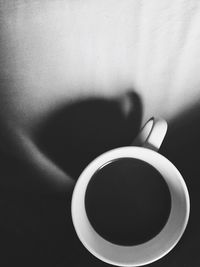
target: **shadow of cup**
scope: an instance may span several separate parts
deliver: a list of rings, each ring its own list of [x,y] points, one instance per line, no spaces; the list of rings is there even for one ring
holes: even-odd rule
[[[71,220],[69,207],[66,201],[66,193],[64,198],[60,197],[35,194],[34,185],[48,184],[48,175],[44,179],[43,174],[49,165],[48,172],[52,168],[58,170],[64,170],[63,172],[71,175],[75,180],[86,164],[99,154],[115,147],[131,144],[134,138],[137,134],[141,126],[142,108],[140,98],[136,94],[131,92],[124,96],[113,99],[86,99],[62,108],[56,111],[32,133],[32,139],[27,135],[20,135],[21,140],[16,138],[18,150],[15,155],[0,153],[1,165],[1,177],[6,177],[5,181],[2,180],[1,192],[1,213],[4,220],[1,220],[1,226],[3,238],[1,243],[4,247],[4,257],[1,258],[0,264],[11,266],[15,262],[20,262],[22,266],[26,266],[29,258],[33,259],[33,266],[39,262],[44,266],[57,262],[58,263],[67,259],[67,265],[74,266],[85,263],[89,266],[103,266],[107,265],[91,257],[84,249],[75,235]],[[44,183],[39,180],[46,179]],[[17,190],[22,188],[24,192]],[[33,194],[28,193],[33,190]],[[8,255],[14,255],[10,258]],[[18,153],[21,155],[17,158]],[[25,251],[25,255],[21,251]],[[30,262],[28,264],[32,266]]]
[[[38,127],[37,133],[35,135],[37,146],[63,170],[76,180],[81,172],[89,162],[102,153],[113,148],[125,145],[130,145],[133,140],[139,131],[141,124],[142,109],[140,100],[137,94],[133,92],[130,92],[123,96],[113,99],[93,98],[87,99],[71,104],[56,111]]]

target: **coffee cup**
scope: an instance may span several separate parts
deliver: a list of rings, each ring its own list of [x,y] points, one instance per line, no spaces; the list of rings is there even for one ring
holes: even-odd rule
[[[85,247],[95,256],[99,259],[107,263],[118,266],[139,266],[151,263],[159,259],[164,256],[173,249],[180,239],[184,232],[189,219],[190,203],[188,191],[183,178],[177,168],[166,158],[157,152],[161,145],[167,131],[167,122],[162,119],[151,118],[144,126],[131,146],[119,147],[106,152],[102,154],[92,161],[82,172],[75,186],[72,196],[71,208],[72,220],[77,236]]]

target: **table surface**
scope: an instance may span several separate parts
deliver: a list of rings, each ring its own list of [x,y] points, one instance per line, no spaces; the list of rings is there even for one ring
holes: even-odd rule
[[[21,266],[53,266],[58,267],[71,266],[71,267],[82,266],[105,267],[109,265],[100,261],[90,254],[81,244],[76,236],[71,222],[70,211],[70,200],[64,195],[46,195],[24,192],[16,190],[6,189],[2,187],[0,197],[0,211],[1,215],[0,226],[1,236],[0,240],[1,250],[0,265],[5,267],[17,264]],[[199,139],[200,131],[198,110],[194,110],[191,114],[184,115],[176,120],[169,126],[169,130],[160,150],[160,153],[164,155],[175,164],[182,174],[188,187],[191,201],[191,211],[189,223],[183,236],[180,241],[172,251],[163,258],[146,266],[153,267],[195,267],[200,266],[199,249],[200,225],[199,206],[200,195],[198,192],[200,170],[199,165]],[[13,165],[13,160],[5,155],[1,154],[1,160],[4,171]]]

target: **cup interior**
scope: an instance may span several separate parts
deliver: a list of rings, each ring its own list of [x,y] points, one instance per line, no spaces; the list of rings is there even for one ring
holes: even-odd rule
[[[72,204],[71,208],[73,225],[80,240],[87,249],[96,257],[110,264],[121,266],[138,266],[147,264],[159,259],[168,253],[177,243],[181,237],[186,227],[189,216],[189,195],[184,181],[180,173],[172,163],[164,157],[158,153],[149,149],[138,147],[121,147],[107,152],[99,156],[87,166],[80,176],[74,189],[72,197]],[[168,186],[171,197],[171,210],[167,222],[161,231],[155,237],[144,243],[132,246],[123,246],[112,243],[101,237],[93,228],[88,219],[85,208],[85,196],[88,184],[91,178],[98,169],[106,163],[121,158],[132,158],[144,161],[153,166],[162,176]]]

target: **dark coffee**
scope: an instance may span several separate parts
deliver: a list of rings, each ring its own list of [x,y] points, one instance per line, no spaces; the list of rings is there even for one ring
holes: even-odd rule
[[[89,183],[86,191],[85,202],[86,213],[91,224],[97,233],[110,242],[120,245],[128,246],[141,244],[153,238],[162,230],[168,219],[171,208],[171,196],[167,185],[161,174],[153,167],[149,164],[141,160],[130,158],[122,158],[110,162],[104,165],[95,172]]]

